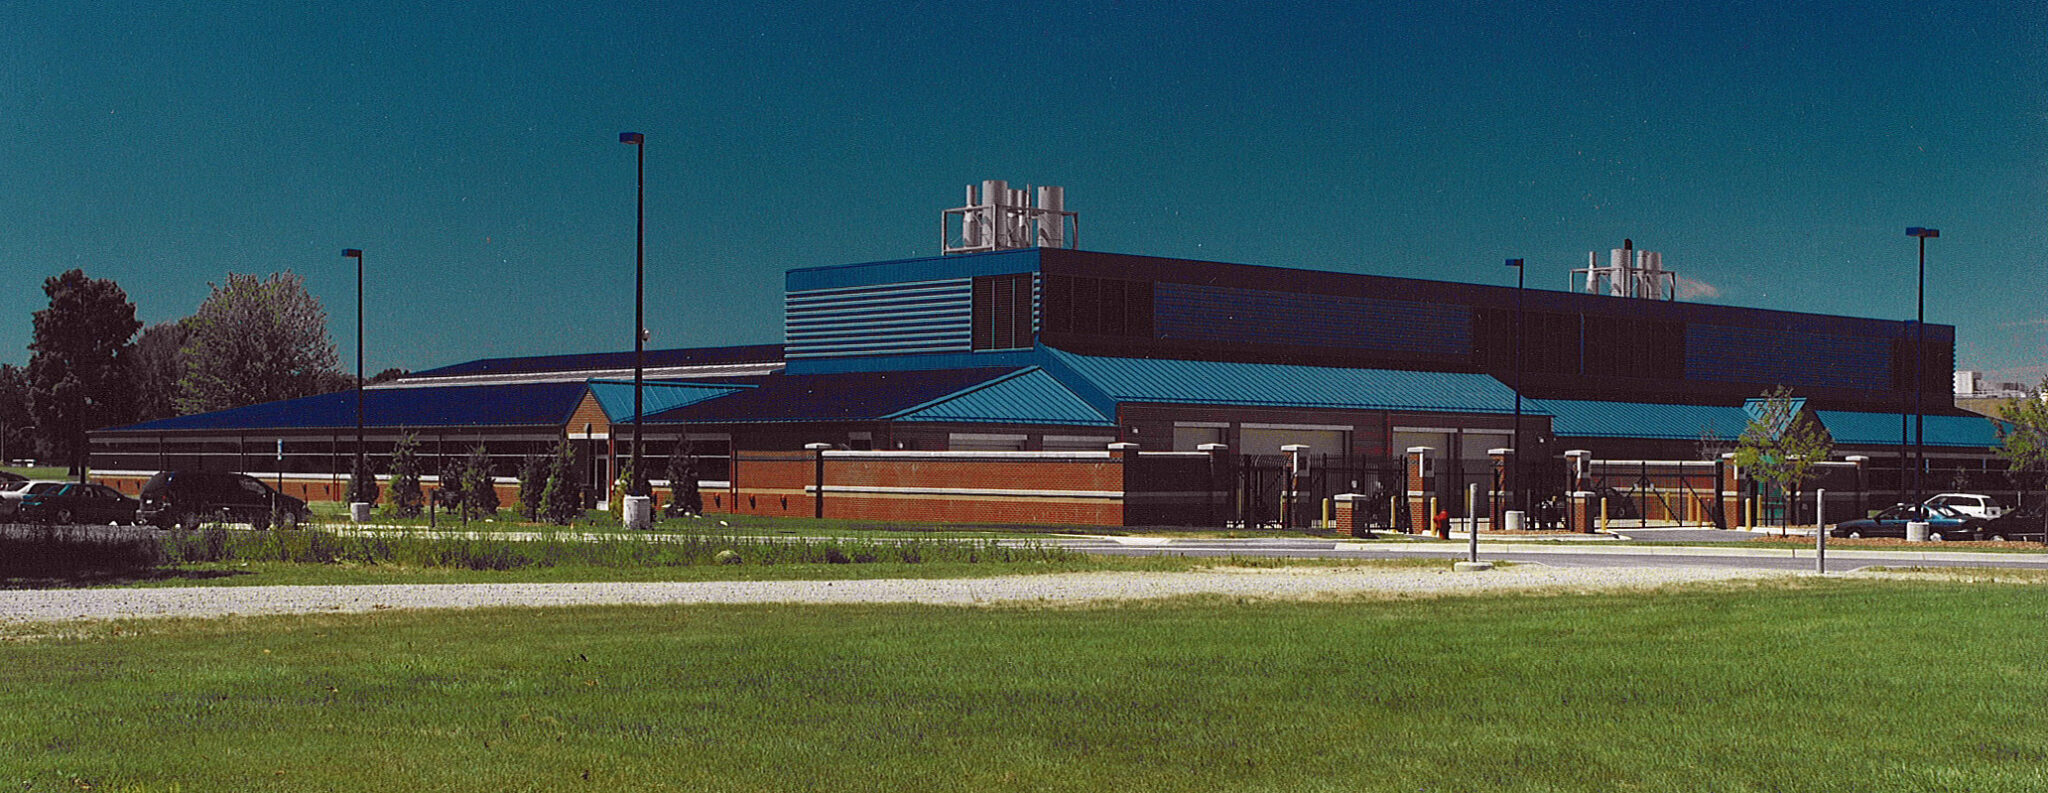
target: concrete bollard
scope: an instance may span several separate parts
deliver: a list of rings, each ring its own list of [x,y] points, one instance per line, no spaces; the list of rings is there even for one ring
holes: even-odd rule
[[[639,530],[646,530],[652,527],[652,498],[648,496],[637,496],[629,495],[624,497],[623,503],[624,523],[628,529]]]
[[[367,502],[349,502],[349,513],[351,522],[357,524],[367,523],[370,517],[371,504]]]

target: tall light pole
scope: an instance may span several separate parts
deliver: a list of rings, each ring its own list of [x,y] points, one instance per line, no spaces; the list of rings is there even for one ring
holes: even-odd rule
[[[1522,433],[1523,339],[1524,329],[1523,299],[1525,284],[1524,258],[1506,259],[1506,266],[1517,269],[1516,311],[1514,329],[1514,381],[1513,388],[1515,395],[1511,473],[1513,479],[1510,495],[1512,505],[1518,509],[1526,510],[1523,456],[1525,452]]]
[[[361,470],[365,459],[364,442],[364,362],[363,259],[363,250],[350,248],[343,251],[342,255],[346,258],[355,258],[357,267],[357,278],[356,301],[357,305],[356,374],[356,470]]]
[[[644,320],[644,166],[645,156],[644,135],[636,132],[622,132],[619,137],[620,143],[635,146],[637,158],[636,174],[637,186],[636,209],[636,263],[634,401],[632,466],[633,476],[627,487],[628,495],[643,496],[648,494],[640,492],[639,483],[644,477],[642,467],[642,434],[644,351],[646,336]]]
[[[1925,353],[1924,310],[1925,250],[1926,239],[1939,237],[1939,231],[1933,228],[1909,227],[1906,231],[1907,235],[1918,238],[1919,259],[1914,351],[1915,416],[1914,437],[1914,469],[1913,478],[1914,498],[1912,503],[1919,505],[1924,499],[1922,480],[1924,473],[1924,359]]]

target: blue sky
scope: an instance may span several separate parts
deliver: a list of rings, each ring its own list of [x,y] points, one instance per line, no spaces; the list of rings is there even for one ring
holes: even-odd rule
[[[1065,186],[1086,249],[1478,282],[1513,283],[1503,258],[1526,257],[1532,287],[1564,289],[1569,269],[1630,237],[1692,281],[1696,300],[1801,311],[1911,319],[1916,253],[1907,225],[1941,228],[1929,247],[1928,320],[1957,325],[1961,365],[2008,372],[2048,362],[2048,8],[2037,2],[1879,3],[1410,3],[1273,6],[1233,3],[563,4],[274,3],[8,3],[0,16],[0,362],[25,363],[42,278],[73,267],[121,282],[148,323],[187,316],[227,272],[297,271],[327,307],[342,360],[354,359],[354,269],[341,248],[366,249],[369,368],[421,369],[480,357],[631,348],[634,163],[618,131],[647,134],[649,324],[656,347],[778,342],[784,269],[936,254],[939,214],[981,178]]]

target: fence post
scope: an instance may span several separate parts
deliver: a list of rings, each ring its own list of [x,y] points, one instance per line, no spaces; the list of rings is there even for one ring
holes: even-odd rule
[[[1824,517],[1825,495],[1825,489],[1816,489],[1816,573],[1826,574],[1825,554],[1826,548],[1827,530]]]
[[[1855,492],[1854,490],[1852,517],[1862,517],[1867,514],[1868,508],[1866,497],[1867,483],[1867,465],[1870,457],[1863,455],[1849,455],[1845,459],[1854,464],[1855,476]]]
[[[1209,493],[1205,500],[1207,505],[1206,522],[1211,525],[1220,525],[1218,510],[1219,494],[1227,494],[1232,483],[1226,473],[1228,466],[1228,444],[1218,443],[1207,443],[1198,445],[1197,449],[1209,454]]]
[[[824,515],[825,483],[824,452],[832,447],[830,443],[811,443],[805,445],[804,449],[814,452],[814,480],[815,484],[814,505],[814,518],[822,519]]]

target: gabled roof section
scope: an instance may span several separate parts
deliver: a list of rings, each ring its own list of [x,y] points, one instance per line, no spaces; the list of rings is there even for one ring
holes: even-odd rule
[[[1041,368],[1031,367],[962,390],[886,417],[894,420],[975,423],[1082,425],[1114,427],[1116,423],[1099,412]]]
[[[624,368],[630,370],[634,364],[634,353],[630,351],[481,359],[413,373],[408,378],[466,375],[566,372]],[[782,345],[748,345],[744,346],[645,350],[645,366],[652,367],[695,366],[782,361]]]
[[[1749,424],[1749,416],[1742,407],[1545,399],[1540,401],[1541,406],[1552,415],[1552,433],[1559,437],[1664,439],[1669,440],[1696,440],[1710,438],[1731,442],[1741,437]]]
[[[655,382],[643,382],[641,399],[644,417],[668,410],[728,395],[759,386],[745,383],[711,384]],[[629,380],[591,380],[588,386],[611,422],[618,423],[633,421],[634,384]]]
[[[1753,398],[1745,401],[1742,409],[1750,421],[1760,424],[1769,419],[1773,425],[1766,428],[1774,439],[1781,436],[1791,427],[1805,409],[1806,398],[1790,398],[1786,400],[1787,409],[1780,414],[1772,415],[1770,398]]]
[[[1869,446],[1896,446],[1901,440],[1902,414],[1847,411],[1817,410],[1813,412],[1828,429],[1838,445]],[[1975,449],[1992,448],[2002,445],[1992,418],[1981,416],[1926,415],[1923,435],[1926,445]],[[1908,443],[1912,438],[1912,417],[1908,414],[1903,420]]]
[[[1113,415],[1115,403],[1163,403],[1480,413],[1513,413],[1515,402],[1513,390],[1488,375],[1476,374],[1227,362],[1095,357],[1046,348],[1048,370],[1105,415]],[[1525,400],[1524,413],[1542,414],[1531,406],[1533,400]]]
[[[646,420],[659,423],[749,423],[859,421],[880,420],[1016,371],[1012,368],[973,368],[964,369],[816,374],[780,374],[730,381],[759,386],[647,415]]]
[[[558,425],[565,422],[587,387],[583,382],[562,382],[399,389],[366,389],[363,393],[364,424],[375,427]],[[348,429],[356,427],[356,392],[350,390],[200,414],[169,418],[105,431],[109,432]]]

